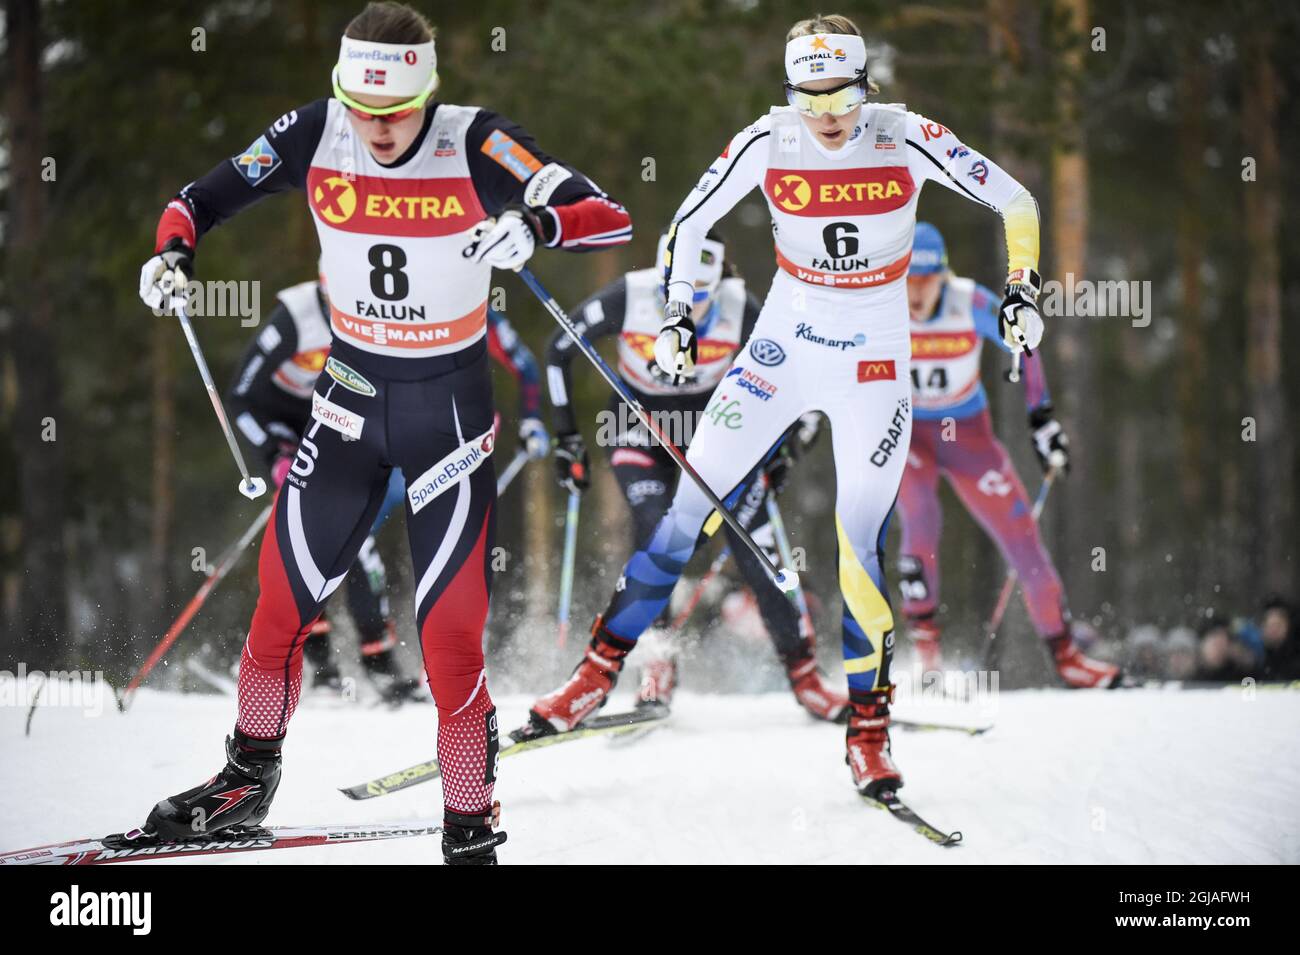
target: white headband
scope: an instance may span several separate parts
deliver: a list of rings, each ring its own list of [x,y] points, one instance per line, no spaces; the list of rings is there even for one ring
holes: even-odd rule
[[[346,36],[342,38],[337,70],[340,88],[350,93],[364,93],[412,99],[425,92],[436,75],[436,54],[433,40],[415,45],[379,43],[355,39]]]
[[[866,70],[867,61],[865,42],[861,36],[838,34],[814,34],[797,37],[786,44],[785,67],[787,80],[790,84],[798,86],[809,81],[831,77],[849,79]]]

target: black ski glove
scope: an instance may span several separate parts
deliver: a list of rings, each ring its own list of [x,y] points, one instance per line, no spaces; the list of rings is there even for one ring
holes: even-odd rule
[[[571,492],[581,493],[590,487],[588,454],[581,434],[577,432],[557,434],[554,455],[557,479],[561,485]]]
[[[1045,474],[1055,469],[1068,474],[1069,468],[1069,443],[1061,425],[1055,417],[1053,406],[1049,403],[1040,406],[1029,413],[1029,424],[1033,446],[1041,467]]]

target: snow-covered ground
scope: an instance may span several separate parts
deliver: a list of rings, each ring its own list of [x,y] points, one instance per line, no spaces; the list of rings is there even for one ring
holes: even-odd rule
[[[895,732],[893,749],[908,782],[901,794],[937,827],[964,831],[965,843],[941,850],[856,798],[843,762],[843,728],[811,722],[784,692],[755,695],[680,694],[670,723],[630,743],[596,738],[504,759],[497,792],[509,841],[500,852],[502,863],[1300,863],[1300,692],[1235,690],[1082,692],[1016,690],[998,696],[994,730],[978,738],[944,732]],[[68,705],[41,706],[25,736],[26,706],[0,706],[0,851],[123,830],[139,822],[156,799],[197,783],[218,769],[235,706],[229,697],[143,691],[127,716],[109,707],[96,717]],[[286,773],[268,824],[407,822],[440,817],[440,791],[436,782],[365,802],[350,802],[335,789],[431,757],[435,751],[433,706],[411,706],[395,711],[358,706],[327,706],[308,700],[296,716],[286,751]],[[225,857],[222,864],[419,863],[441,861],[433,838],[255,853]],[[521,723],[530,700],[513,695],[497,699],[504,729]],[[928,715],[956,722],[964,711],[938,706]],[[922,715],[918,705],[902,704],[899,717]]]

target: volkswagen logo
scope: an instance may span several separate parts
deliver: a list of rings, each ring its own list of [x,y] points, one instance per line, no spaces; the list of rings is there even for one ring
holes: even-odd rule
[[[755,339],[750,346],[750,351],[753,357],[759,364],[770,367],[781,364],[785,360],[786,355],[782,347],[774,341],[769,339]]]

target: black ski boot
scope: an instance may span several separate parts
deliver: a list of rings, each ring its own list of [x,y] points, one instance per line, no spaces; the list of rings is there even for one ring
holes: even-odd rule
[[[204,784],[159,802],[151,812],[143,828],[144,835],[166,841],[200,838],[227,830],[259,826],[267,815],[281,776],[281,746],[284,739],[262,740],[249,737],[236,728],[233,735],[226,738],[227,764],[219,773]]]
[[[498,865],[496,846],[507,842],[507,833],[493,831],[500,823],[500,804],[497,800],[486,814],[467,815],[445,810],[442,848],[445,865]]]
[[[407,677],[402,674],[393,650],[389,649],[378,653],[366,654],[362,657],[363,667],[369,679],[379,692],[384,702],[395,708],[405,702],[427,702],[432,698],[419,679]]]
[[[340,693],[344,686],[340,670],[331,652],[330,636],[332,628],[328,620],[321,616],[313,624],[303,645],[305,667],[311,674],[311,689],[324,689]]]

